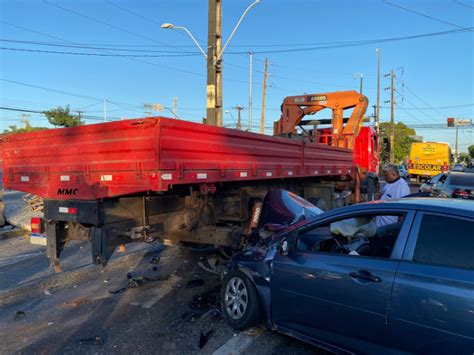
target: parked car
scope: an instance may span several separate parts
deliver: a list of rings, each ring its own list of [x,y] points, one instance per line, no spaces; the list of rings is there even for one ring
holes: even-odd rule
[[[434,196],[447,198],[446,197],[474,200],[474,174],[470,173],[462,172],[452,172],[447,174],[445,181],[442,185],[435,185],[432,189],[432,195]]]
[[[426,182],[420,185],[419,192],[430,193],[431,193],[432,190],[434,186],[436,186],[441,187],[445,180],[447,175],[447,173],[441,173],[437,175],[436,175]]]
[[[456,164],[452,167],[451,171],[454,172],[464,172],[465,170],[465,168],[463,164]]]
[[[305,220],[301,210],[291,210],[284,202],[277,203],[273,212],[271,201],[278,201],[278,192],[272,192],[265,198],[260,222],[258,242],[237,254],[230,260],[221,291],[222,310],[227,321],[239,330],[262,322],[269,328],[335,352],[387,353],[391,352],[472,354],[474,347],[474,236],[474,204],[470,201],[429,198],[409,198],[397,200],[377,201],[340,208]],[[283,213],[292,224],[280,223],[273,218]]]

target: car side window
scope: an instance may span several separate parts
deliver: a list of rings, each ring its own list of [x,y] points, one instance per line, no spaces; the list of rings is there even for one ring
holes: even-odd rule
[[[422,219],[414,252],[413,259],[414,262],[439,265],[458,268],[463,268],[474,269],[474,222],[462,219],[435,215],[425,214]]]
[[[298,237],[295,245],[297,251],[342,254],[357,256],[362,256],[390,258],[393,249],[402,227],[405,213],[371,213],[369,214],[359,214],[342,218],[335,219],[302,232]]]

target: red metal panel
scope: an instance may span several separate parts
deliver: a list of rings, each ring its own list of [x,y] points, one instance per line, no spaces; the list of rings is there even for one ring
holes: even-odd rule
[[[353,169],[352,151],[344,149],[287,139],[165,118],[158,117],[145,119],[130,120],[62,129],[57,129],[18,135],[5,136],[3,140],[3,180],[6,187],[39,195],[47,198],[64,199],[95,199],[149,191],[166,191],[174,184],[187,184],[324,175],[339,175]]]

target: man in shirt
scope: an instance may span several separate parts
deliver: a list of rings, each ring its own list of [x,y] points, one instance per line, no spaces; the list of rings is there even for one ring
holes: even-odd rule
[[[400,177],[397,165],[389,164],[384,167],[384,175],[386,184],[383,188],[380,200],[384,200],[401,198],[410,194],[410,189],[406,181]],[[396,216],[378,216],[376,220],[376,225],[380,227],[381,226],[394,223],[397,223],[399,218]]]

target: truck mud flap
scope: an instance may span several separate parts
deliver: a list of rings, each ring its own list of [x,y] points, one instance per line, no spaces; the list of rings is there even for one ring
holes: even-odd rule
[[[92,262],[97,265],[106,266],[110,258],[114,252],[117,246],[128,241],[120,241],[120,238],[113,237],[108,229],[101,228],[97,227],[93,227],[90,232],[92,252]]]

